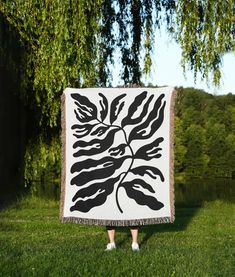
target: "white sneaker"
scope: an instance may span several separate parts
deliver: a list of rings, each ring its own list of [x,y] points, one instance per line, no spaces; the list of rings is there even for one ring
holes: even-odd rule
[[[116,246],[114,242],[112,243],[108,243],[106,247],[105,251],[110,251],[117,248],[116,247]]]
[[[135,242],[133,242],[132,245],[132,250],[135,251],[139,251],[140,249],[139,248],[139,244]]]

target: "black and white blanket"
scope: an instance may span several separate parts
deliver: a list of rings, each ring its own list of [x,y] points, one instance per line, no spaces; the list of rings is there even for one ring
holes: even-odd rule
[[[61,200],[61,222],[73,222],[89,224],[120,226],[125,226],[161,223],[174,221],[173,162],[173,125],[175,90],[169,87],[161,88],[114,88],[66,89],[62,96],[62,177]]]

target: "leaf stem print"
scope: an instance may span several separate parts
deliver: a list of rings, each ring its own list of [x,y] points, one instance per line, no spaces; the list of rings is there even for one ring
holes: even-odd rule
[[[160,177],[160,181],[164,182],[164,177],[161,171],[156,167],[144,165],[132,169],[135,159],[140,159],[144,161],[148,161],[155,158],[160,158],[162,148],[158,146],[164,141],[164,137],[153,138],[152,142],[140,148],[134,153],[131,143],[135,140],[142,140],[152,138],[154,134],[160,127],[164,119],[165,100],[163,103],[162,101],[165,95],[161,94],[155,102],[151,111],[146,115],[154,96],[148,94],[146,90],[136,97],[129,107],[128,113],[123,119],[122,114],[125,107],[125,103],[124,99],[127,94],[122,94],[113,99],[110,105],[106,97],[100,92],[100,111],[86,96],[73,94],[72,97],[75,101],[76,108],[74,111],[79,124],[74,124],[71,129],[77,132],[73,135],[78,139],[73,145],[73,149],[79,149],[72,155],[76,158],[83,156],[93,157],[99,153],[98,159],[90,158],[80,160],[72,165],[70,170],[72,174],[78,174],[71,179],[71,185],[75,185],[79,188],[72,200],[75,204],[71,207],[70,211],[76,211],[87,212],[93,208],[104,204],[111,193],[115,191],[115,199],[117,207],[120,213],[123,213],[119,199],[119,191],[122,186],[124,188],[128,197],[135,200],[138,205],[144,205],[153,210],[160,210],[164,205],[153,196],[144,193],[145,190],[149,193],[155,193],[155,189],[150,184],[143,180],[139,176],[148,176],[153,179]],[[115,143],[116,133],[121,131],[124,137],[123,141],[117,146],[112,146]],[[130,158],[130,163],[127,169],[122,173],[123,163]],[[128,173],[138,176],[130,181],[125,181]],[[122,119],[119,127],[115,122],[120,114]],[[125,127],[133,125],[128,137]],[[151,130],[149,134],[145,134],[145,129],[150,128]],[[109,124],[105,123],[108,119],[109,113]],[[107,152],[108,150],[109,155],[102,154]],[[126,154],[126,148],[130,149]],[[89,142],[86,136],[89,135]]]
[[[129,142],[128,143],[127,135],[125,131],[121,126],[115,125],[109,125],[102,122],[98,119],[97,120],[102,124],[103,124],[108,127],[115,127],[123,132],[125,139],[126,146],[128,146],[130,150],[131,154],[131,161],[130,165],[128,169],[125,173],[117,187],[115,195],[116,203],[118,208],[121,213],[123,213],[123,210],[121,209],[118,197],[118,192],[120,188],[121,186],[122,188],[122,183],[131,169],[134,161],[134,153],[132,148]]]
[[[134,153],[132,148],[128,142],[127,140],[127,136],[125,131],[121,126],[120,128],[123,132],[125,137],[126,143],[126,144],[129,148],[131,152],[131,163],[128,169],[125,173],[125,174],[122,178],[118,186],[117,187],[115,196],[116,200],[116,203],[118,208],[121,213],[123,213],[123,210],[121,209],[118,197],[118,192],[120,188],[121,186],[122,188],[122,183],[131,169],[134,162]]]

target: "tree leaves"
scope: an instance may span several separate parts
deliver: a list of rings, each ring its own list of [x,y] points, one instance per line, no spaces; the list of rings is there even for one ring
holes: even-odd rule
[[[112,101],[111,105],[110,118],[110,124],[114,124],[113,123],[117,118],[117,117],[123,108],[124,106],[124,101],[120,103],[120,101],[124,96],[125,98],[126,94],[122,94],[118,96]]]

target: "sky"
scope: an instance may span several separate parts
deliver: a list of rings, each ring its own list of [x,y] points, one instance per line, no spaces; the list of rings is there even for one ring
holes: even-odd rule
[[[183,70],[180,64],[181,56],[181,50],[179,45],[168,36],[166,32],[162,31],[157,34],[156,45],[156,50],[153,56],[153,62],[152,71],[149,77],[144,79],[147,83],[151,82],[152,84],[160,86],[166,85],[173,86],[194,87],[216,95],[226,94],[230,92],[235,93],[235,53],[231,53],[227,54],[223,57],[222,70],[222,76],[221,83],[220,87],[216,87],[211,84],[209,86],[206,81],[202,81],[199,73],[195,84],[193,74],[191,71],[187,71],[184,76]],[[114,86],[120,85],[117,70],[114,74],[113,85]]]

